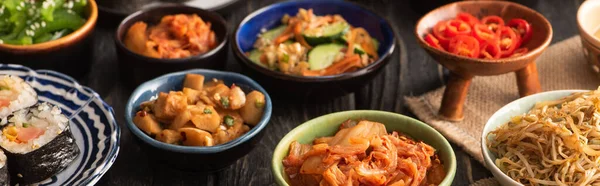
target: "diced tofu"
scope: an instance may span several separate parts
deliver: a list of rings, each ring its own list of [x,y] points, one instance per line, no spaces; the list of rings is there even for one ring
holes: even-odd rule
[[[194,89],[199,91],[203,89],[204,82],[204,78],[205,79],[203,75],[195,74],[186,74],[183,86],[189,88]]]
[[[154,111],[156,117],[161,120],[170,120],[175,118],[179,114],[185,110],[187,106],[187,97],[181,92],[172,92],[166,93],[163,92],[159,93],[159,96],[155,103],[153,109],[153,113]]]
[[[156,135],[162,131],[162,129],[158,121],[155,120],[152,116],[152,115],[144,111],[140,111],[138,112],[137,112],[133,120],[134,124],[148,135]]]
[[[166,143],[173,144],[177,144],[181,142],[182,138],[181,134],[175,130],[166,129],[164,130],[156,136],[156,140]]]

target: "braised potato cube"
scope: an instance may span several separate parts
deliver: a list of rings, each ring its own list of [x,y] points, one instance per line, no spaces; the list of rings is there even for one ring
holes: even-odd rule
[[[202,91],[204,83],[204,79],[205,79],[203,75],[195,74],[186,74],[183,86],[187,88],[189,88],[200,91],[201,89]]]
[[[148,135],[156,135],[161,132],[162,129],[158,121],[155,120],[152,115],[144,111],[138,111],[135,116],[133,120],[134,124]]]
[[[183,91],[184,95],[186,95],[188,104],[191,105],[195,105],[200,99],[201,92],[197,90],[185,87],[184,86]]]
[[[182,139],[182,137],[180,133],[174,130],[166,129],[165,129],[156,136],[156,140],[166,143],[173,144],[178,144]]]
[[[240,113],[244,121],[248,124],[254,126],[261,120],[263,114],[265,103],[265,97],[261,92],[255,91],[251,91],[246,97],[246,104],[240,109]]]
[[[212,138],[211,134],[203,130],[198,129],[194,128],[182,128],[178,130],[181,134],[183,138],[183,145],[190,146],[213,146],[214,144],[213,138]]]
[[[179,114],[185,110],[187,106],[187,97],[181,92],[172,92],[166,93],[160,92],[155,104],[154,103],[153,111],[158,119],[165,120],[170,120],[175,118]]]
[[[182,127],[191,120],[192,116],[191,112],[189,110],[185,110],[175,117],[173,121],[171,123],[168,129],[177,130]]]
[[[192,111],[193,115],[191,120],[198,129],[200,129],[208,131],[212,133],[216,132],[220,124],[221,119],[219,115],[215,109],[211,106],[205,106],[204,108],[200,109],[199,108],[200,112],[196,112]]]

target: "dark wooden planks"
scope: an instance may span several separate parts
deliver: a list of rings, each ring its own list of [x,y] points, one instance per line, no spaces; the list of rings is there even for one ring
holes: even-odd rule
[[[265,136],[259,145],[249,154],[230,167],[218,173],[188,173],[175,170],[148,160],[144,152],[139,148],[125,125],[123,114],[125,104],[133,89],[119,85],[118,68],[113,39],[114,30],[107,28],[97,28],[94,37],[94,58],[92,70],[87,78],[80,81],[96,90],[108,103],[114,107],[117,119],[123,130],[120,155],[112,167],[97,185],[275,185],[271,171],[271,154],[280,139],[289,131],[303,122],[322,115],[343,110],[364,109],[382,110],[400,113],[414,117],[403,105],[402,96],[407,95],[418,95],[439,87],[444,83],[444,70],[419,47],[413,34],[414,25],[422,14],[409,5],[409,1],[383,0],[352,0],[377,12],[388,19],[394,28],[396,35],[401,36],[396,47],[396,51],[382,73],[376,77],[374,81],[356,93],[330,100],[324,103],[292,103],[280,98],[274,100],[274,110],[269,126],[265,128]],[[582,0],[574,1],[526,1],[525,3],[544,14],[553,24],[554,32],[554,43],[577,34],[575,15],[577,9]],[[453,145],[458,160],[458,170],[453,185],[468,185],[470,181],[492,176],[487,170],[458,147]],[[228,21],[232,33],[242,19],[250,13],[279,0],[248,0],[225,16]],[[231,52],[226,62],[228,70],[238,72],[242,71]],[[307,100],[311,98],[287,98]]]

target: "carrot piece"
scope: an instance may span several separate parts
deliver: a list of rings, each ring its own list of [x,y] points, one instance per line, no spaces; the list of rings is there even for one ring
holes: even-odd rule
[[[286,34],[282,34],[275,39],[274,42],[275,45],[279,45],[279,44],[284,42],[293,36],[293,34],[292,33],[288,33]]]
[[[319,18],[315,21],[309,24],[308,28],[310,29],[314,28],[318,28],[317,27],[322,25],[333,21],[333,18],[330,16],[324,16]]]
[[[300,43],[302,45],[308,49],[309,49],[313,48],[304,40],[304,38],[301,33],[302,33],[303,27],[302,23],[300,22],[295,25],[294,32],[295,37],[296,41]]]
[[[324,75],[332,75],[342,73],[346,70],[356,66],[360,66],[360,56],[355,54],[352,54],[352,55],[345,58],[333,64],[325,69]]]
[[[353,54],[354,52],[355,32],[356,34],[355,29],[352,29],[349,34],[347,40],[348,44],[348,48],[346,52],[346,56],[349,56]]]

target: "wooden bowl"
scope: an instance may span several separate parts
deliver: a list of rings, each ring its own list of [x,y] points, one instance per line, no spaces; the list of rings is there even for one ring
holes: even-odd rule
[[[3,63],[12,63],[19,64],[36,69],[49,69],[65,73],[76,78],[80,78],[87,74],[92,60],[92,37],[91,37],[98,18],[98,9],[95,0],[88,0],[87,8],[85,12],[87,19],[86,23],[78,29],[67,35],[58,39],[42,43],[27,45],[20,45],[0,44],[0,61]]]
[[[450,78],[446,88],[439,113],[442,118],[454,121],[458,121],[463,119],[462,107],[466,97],[471,80],[475,76],[485,76],[498,75],[512,72],[516,73],[520,96],[527,96],[541,91],[535,61],[547,47],[550,43],[552,38],[552,28],[548,20],[541,14],[525,6],[516,3],[504,1],[462,1],[449,4],[435,9],[428,13],[419,20],[415,29],[415,34],[418,39],[418,43],[438,62],[451,71]],[[424,36],[429,33],[435,24],[440,21],[454,19],[459,12],[466,12],[480,18],[489,15],[496,15],[501,17],[506,21],[515,18],[521,18],[526,20],[531,24],[533,32],[532,39],[522,46],[529,49],[529,52],[522,56],[498,59],[479,59],[460,56],[444,51],[436,49],[428,45],[424,40]]]

